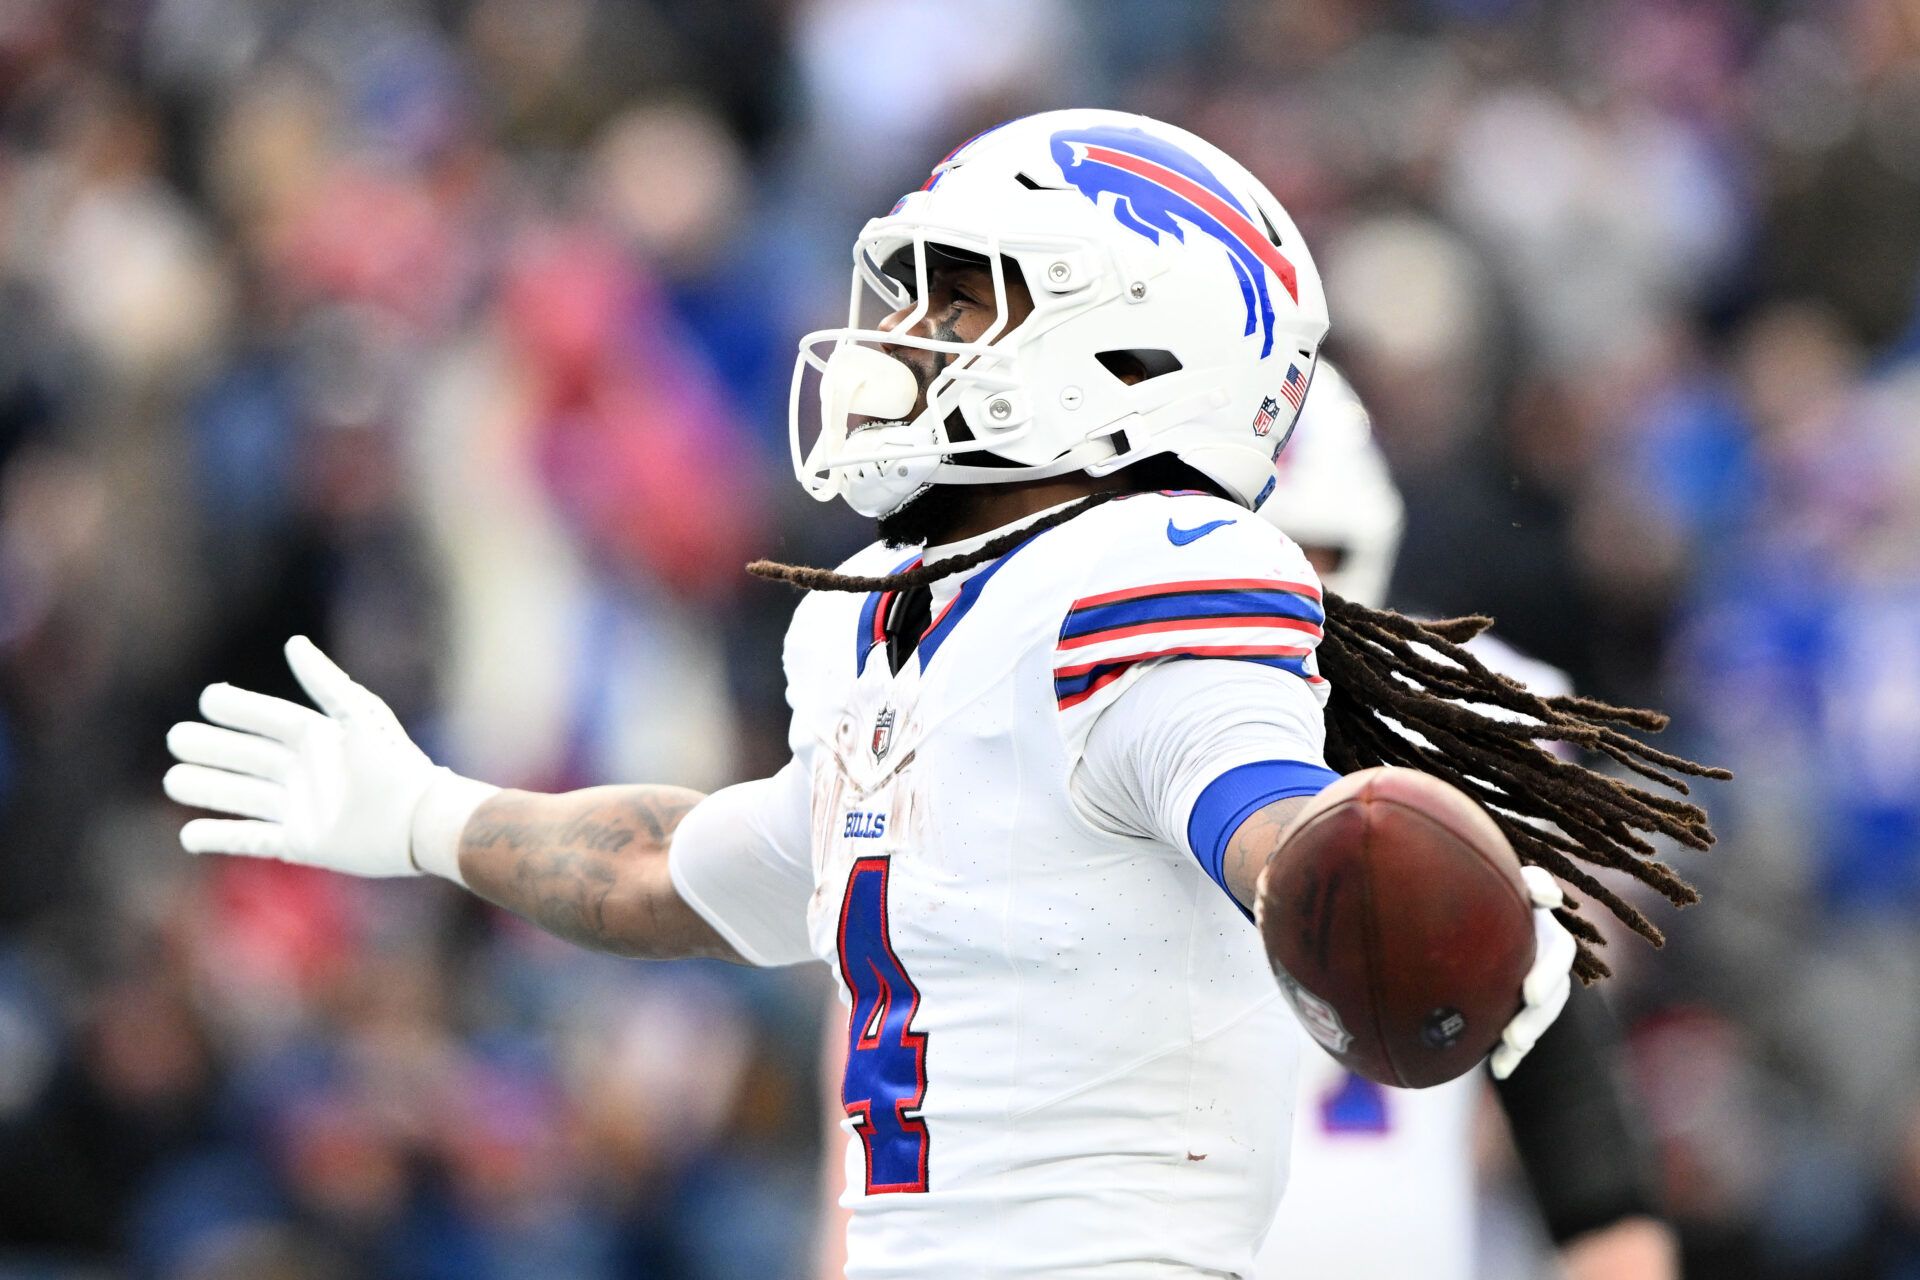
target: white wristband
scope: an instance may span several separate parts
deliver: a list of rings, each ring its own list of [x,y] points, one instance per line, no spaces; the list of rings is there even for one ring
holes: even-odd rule
[[[421,871],[440,876],[466,888],[459,869],[458,857],[463,829],[477,808],[502,789],[461,776],[442,766],[415,806],[411,821],[410,844],[412,861]]]

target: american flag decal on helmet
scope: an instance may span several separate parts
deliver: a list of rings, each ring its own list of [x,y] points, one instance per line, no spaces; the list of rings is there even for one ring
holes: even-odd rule
[[[1296,365],[1291,365],[1281,387],[1281,394],[1297,413],[1302,408],[1308,385],[1307,378]]]

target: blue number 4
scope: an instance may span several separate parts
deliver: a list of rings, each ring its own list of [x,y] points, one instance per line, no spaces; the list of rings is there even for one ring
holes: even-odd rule
[[[851,996],[846,1064],[842,1088],[842,1102],[866,1148],[866,1194],[926,1192],[928,1188],[929,1134],[919,1111],[926,1092],[926,1035],[910,1029],[921,996],[892,949],[887,915],[889,858],[881,856],[856,859],[849,875],[838,932],[839,972]]]

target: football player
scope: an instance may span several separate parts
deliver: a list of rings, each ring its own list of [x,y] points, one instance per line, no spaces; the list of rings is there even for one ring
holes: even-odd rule
[[[756,570],[806,589],[785,641],[792,761],[775,775],[702,797],[674,786],[612,786],[555,796],[499,789],[433,767],[381,702],[299,637],[287,657],[318,710],[217,684],[202,695],[204,722],[175,727],[169,795],[229,815],[185,824],[187,850],[273,857],[365,875],[439,874],[576,942],[641,957],[715,956],[764,965],[827,963],[846,1003],[850,1276],[1179,1276],[1247,1273],[1281,1187],[1294,1085],[1294,1037],[1247,908],[1292,816],[1335,774],[1383,763],[1426,769],[1482,797],[1528,867],[1539,946],[1493,1066],[1509,1072],[1565,1003],[1569,971],[1598,976],[1597,931],[1564,902],[1556,874],[1650,935],[1658,931],[1572,859],[1622,867],[1680,901],[1692,892],[1663,865],[1638,855],[1637,829],[1707,840],[1699,810],[1552,760],[1535,738],[1598,740],[1657,774],[1699,771],[1613,728],[1647,723],[1626,709],[1533,699],[1491,677],[1457,646],[1478,623],[1426,625],[1323,594],[1298,547],[1252,514],[1304,396],[1327,321],[1318,275],[1286,211],[1245,168],[1191,133],[1137,115],[1076,109],[1014,120],[963,144],[856,240],[849,323],[802,338],[790,410],[796,472],[808,492],[878,519],[879,540],[835,571],[760,563]],[[1462,708],[1461,691],[1531,718],[1519,727]],[[1407,640],[1469,664],[1437,674]],[[1383,712],[1422,738],[1380,733]]]
[[[1478,1073],[1420,1091],[1385,1090],[1311,1046],[1303,1051],[1289,1188],[1255,1267],[1258,1280],[1337,1275],[1346,1280],[1468,1280],[1484,1273],[1474,1256],[1476,1201],[1471,1132],[1487,1085]],[[1570,1280],[1668,1280],[1677,1274],[1674,1238],[1655,1210],[1633,1105],[1622,1085],[1616,1034],[1597,993],[1579,990],[1518,1071],[1494,1084],[1524,1169]],[[1366,410],[1338,370],[1322,360],[1290,447],[1279,459],[1277,488],[1259,511],[1298,543],[1328,590],[1370,605],[1386,600],[1403,527],[1403,502],[1373,438]],[[1465,646],[1492,668],[1545,695],[1572,691],[1565,672],[1527,658],[1483,633]]]

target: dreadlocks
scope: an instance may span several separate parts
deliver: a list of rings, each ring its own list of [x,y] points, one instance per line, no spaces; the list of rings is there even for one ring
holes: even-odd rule
[[[1571,695],[1543,698],[1483,665],[1463,644],[1492,624],[1481,615],[1425,623],[1388,610],[1371,609],[1330,593],[1325,596],[1326,626],[1316,656],[1332,691],[1327,711],[1327,764],[1342,774],[1379,765],[1405,766],[1427,772],[1470,794],[1487,809],[1524,862],[1536,864],[1597,900],[1634,932],[1660,947],[1664,935],[1645,915],[1576,861],[1625,873],[1680,907],[1699,900],[1696,891],[1659,858],[1647,835],[1660,835],[1703,851],[1715,841],[1702,808],[1561,759],[1539,745],[1554,740],[1595,752],[1681,796],[1690,792],[1681,775],[1725,779],[1732,774],[1649,747],[1617,726],[1657,733],[1669,722],[1664,714]],[[1588,983],[1611,972],[1594,950],[1604,939],[1571,897],[1559,917],[1581,943],[1574,971]]]
[[[1326,713],[1326,762],[1342,775],[1378,765],[1409,767],[1436,776],[1474,797],[1490,813],[1523,862],[1538,865],[1604,905],[1616,918],[1657,948],[1664,935],[1643,913],[1596,877],[1590,867],[1621,871],[1680,907],[1698,901],[1697,891],[1662,861],[1648,837],[1661,836],[1700,851],[1715,842],[1704,811],[1694,804],[1561,759],[1540,744],[1560,741],[1597,754],[1681,797],[1690,793],[1684,777],[1729,778],[1731,773],[1657,750],[1623,731],[1658,732],[1669,723],[1666,715],[1573,695],[1542,698],[1486,666],[1463,645],[1492,624],[1483,615],[1425,622],[1327,594],[1318,666],[1333,689]],[[858,592],[911,589],[999,558],[1023,542],[1123,493],[1096,493],[993,539],[971,552],[884,576],[856,576],[762,560],[747,565],[748,572],[807,590]],[[1611,973],[1595,949],[1605,941],[1571,896],[1557,915],[1580,942],[1574,972],[1588,983]]]

